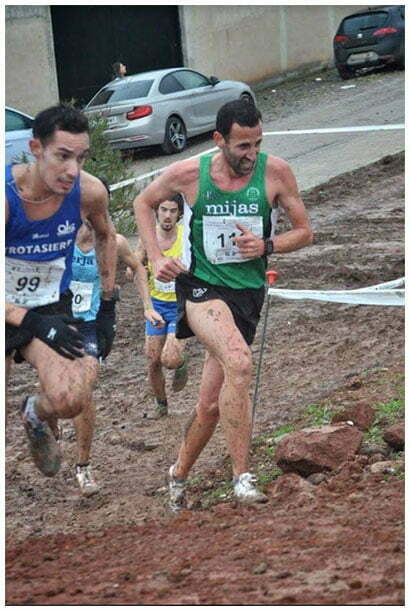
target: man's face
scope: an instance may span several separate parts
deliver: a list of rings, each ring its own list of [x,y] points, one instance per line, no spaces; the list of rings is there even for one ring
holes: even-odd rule
[[[236,123],[233,123],[230,134],[225,138],[217,132],[215,139],[217,145],[221,150],[226,161],[235,174],[239,176],[245,176],[253,172],[262,141],[262,125],[260,121],[256,127],[243,127]]]
[[[165,201],[160,204],[158,208],[157,213],[158,222],[162,230],[168,232],[173,230],[177,223],[179,218],[179,212],[177,203],[172,201]]]
[[[40,177],[50,191],[58,195],[65,196],[71,191],[78,176],[86,160],[89,153],[89,137],[87,132],[76,134],[60,130],[56,130],[52,138],[43,145],[39,139],[35,139],[30,142],[31,150],[35,158]]]

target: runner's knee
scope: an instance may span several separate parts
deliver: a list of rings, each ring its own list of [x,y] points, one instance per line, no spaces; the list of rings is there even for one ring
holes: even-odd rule
[[[238,386],[238,387],[250,382],[252,373],[252,361],[251,352],[248,346],[245,346],[229,353],[229,357],[224,364],[224,368],[226,379],[233,379]]]
[[[219,419],[218,397],[210,399],[204,400],[200,396],[199,402],[196,409],[198,418],[201,423],[208,423],[216,421]]]
[[[168,369],[177,369],[184,362],[179,352],[175,351],[168,350],[164,350],[161,355],[161,362],[164,367]]]
[[[89,404],[92,398],[92,390],[83,388],[80,392],[67,391],[55,389],[50,393],[46,393],[46,396],[56,416],[60,418],[73,418],[77,416],[82,412],[83,408]]]

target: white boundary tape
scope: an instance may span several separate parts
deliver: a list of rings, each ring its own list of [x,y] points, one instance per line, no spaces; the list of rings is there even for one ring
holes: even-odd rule
[[[404,277],[399,279],[381,284],[354,290],[339,290],[327,291],[305,290],[290,290],[271,288],[268,289],[268,295],[288,299],[305,299],[362,305],[391,306],[405,306],[405,289],[396,288],[405,284]]]
[[[391,124],[389,125],[382,125],[360,126],[350,127],[328,128],[324,128],[301,130],[294,130],[280,131],[264,132],[263,136],[280,135],[298,135],[319,134],[342,133],[377,131],[403,130],[405,126],[404,124]],[[154,170],[137,177],[128,179],[114,184],[109,187],[111,192],[132,184],[143,181],[164,171],[168,166]],[[217,147],[213,147],[188,158],[189,159],[193,159],[200,156],[217,150]]]

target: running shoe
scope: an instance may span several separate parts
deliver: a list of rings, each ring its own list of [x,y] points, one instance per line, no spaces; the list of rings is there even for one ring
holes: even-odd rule
[[[175,478],[173,474],[176,465],[172,465],[169,470],[167,481],[169,489],[169,506],[172,511],[177,512],[185,507],[185,494],[186,480]]]
[[[256,503],[264,503],[268,501],[267,496],[256,488],[255,488],[254,484],[256,481],[256,477],[250,473],[246,472],[233,479],[235,497],[241,502],[249,504]]]
[[[23,403],[21,410],[22,419],[27,436],[31,455],[36,466],[43,474],[49,477],[53,476],[59,471],[61,464],[61,451],[54,435],[47,421],[42,421],[38,419],[36,421],[30,418],[30,414],[27,410],[28,405],[33,410],[33,404],[29,405],[34,399],[34,397],[27,397]]]
[[[175,370],[172,385],[172,389],[174,392],[178,392],[182,390],[185,386],[188,378],[188,370],[187,368],[188,358],[186,354],[183,355],[184,359],[182,365]]]
[[[81,492],[83,496],[88,497],[93,495],[99,492],[99,487],[95,481],[92,474],[91,468],[89,464],[85,465],[76,465],[76,478],[78,482]]]
[[[168,415],[168,405],[166,400],[162,401],[157,399],[156,401],[155,408],[155,414],[156,418],[160,418],[164,417]]]

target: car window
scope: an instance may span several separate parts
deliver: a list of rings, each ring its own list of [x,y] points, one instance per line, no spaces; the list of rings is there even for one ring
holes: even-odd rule
[[[199,73],[193,71],[187,70],[182,70],[175,73],[175,77],[181,84],[185,90],[190,89],[208,86],[210,85],[209,81],[206,77]]]
[[[5,123],[5,127],[6,131],[13,131],[29,129],[32,127],[32,119],[19,114],[19,113],[6,109]]]
[[[164,94],[168,94],[183,90],[184,89],[180,82],[176,79],[174,73],[166,75],[160,82],[159,89],[160,93]]]
[[[133,82],[125,83],[115,87],[108,86],[96,94],[96,95],[87,106],[90,107],[107,104],[109,102],[110,104],[127,100],[147,97],[152,86],[154,80],[143,80]]]
[[[388,13],[383,11],[369,13],[353,16],[346,18],[342,23],[340,33],[347,35],[355,34],[361,30],[376,28],[383,26],[388,19]]]
[[[388,14],[384,11],[379,11],[374,13],[367,13],[363,15],[355,15],[344,20],[341,25],[340,33],[348,35],[355,34],[361,30],[365,30],[375,28],[379,28],[385,24],[388,18]]]

